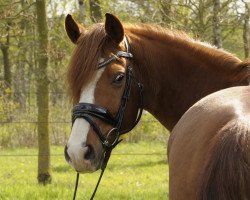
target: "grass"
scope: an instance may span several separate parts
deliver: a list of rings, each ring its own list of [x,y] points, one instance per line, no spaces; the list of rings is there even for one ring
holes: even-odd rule
[[[125,143],[119,144],[115,150],[114,150],[96,195],[95,199],[100,200],[112,199],[117,200],[123,200],[168,199],[168,167],[166,159],[166,149],[164,144],[152,142],[141,142],[139,143]],[[63,147],[53,146],[51,159],[52,165],[52,183],[46,186],[37,184],[37,149],[23,148],[8,150],[1,150],[0,155],[0,200],[14,200],[27,199],[31,200],[72,199],[76,175],[73,169],[68,166],[64,159],[63,153]],[[100,172],[96,172],[91,174],[80,174],[79,188],[77,195],[77,199],[89,199],[97,181]]]

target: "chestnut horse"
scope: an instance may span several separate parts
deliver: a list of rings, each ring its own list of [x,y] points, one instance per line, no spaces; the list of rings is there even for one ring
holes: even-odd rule
[[[123,133],[132,128],[138,121],[137,112],[141,110],[143,96],[143,108],[149,112],[168,129],[171,131],[183,114],[196,102],[205,96],[213,92],[227,87],[245,85],[249,83],[248,79],[250,75],[248,62],[244,62],[227,52],[194,40],[183,33],[171,31],[158,26],[141,24],[137,25],[130,24],[124,25],[112,14],[106,14],[106,20],[104,24],[96,24],[87,29],[76,22],[69,14],[65,19],[65,28],[70,39],[76,46],[69,66],[68,75],[69,88],[73,102],[76,106],[73,113],[72,131],[68,143],[65,148],[65,156],[67,161],[80,173],[96,171],[101,167],[107,147],[118,144],[117,135],[113,136],[113,131]],[[143,85],[143,91],[139,85]]]

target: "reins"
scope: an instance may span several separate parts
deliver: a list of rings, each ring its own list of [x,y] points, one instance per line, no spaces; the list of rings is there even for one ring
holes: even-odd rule
[[[120,135],[128,132],[132,130],[138,123],[142,115],[143,109],[143,85],[139,82],[135,81],[133,77],[132,68],[130,64],[130,60],[134,56],[130,52],[129,44],[126,37],[124,37],[124,41],[126,49],[126,52],[122,51],[118,51],[116,55],[114,55],[110,58],[98,64],[98,69],[99,69],[104,67],[118,58],[123,57],[127,59],[126,80],[123,94],[121,98],[121,102],[117,113],[114,118],[111,113],[106,109],[102,107],[93,104],[85,103],[80,103],[76,105],[73,109],[72,116],[72,125],[77,118],[84,118],[90,124],[94,131],[97,135],[104,149],[104,157],[103,161],[101,165],[101,172],[98,180],[94,190],[90,199],[93,200],[99,185],[104,173],[112,151],[123,139],[120,139]],[[138,112],[137,117],[132,127],[127,130],[121,130],[123,120],[128,100],[130,96],[132,83],[134,80],[137,84],[139,92],[139,108]],[[93,118],[97,118],[113,126],[106,137],[98,126],[93,120]],[[78,187],[79,179],[79,172],[77,172],[75,187],[74,193],[73,200],[75,200]],[[109,137],[115,132],[115,139],[110,144]]]

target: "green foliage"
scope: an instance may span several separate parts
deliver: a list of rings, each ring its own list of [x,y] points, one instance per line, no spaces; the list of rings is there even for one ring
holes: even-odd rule
[[[30,108],[25,111],[20,112],[20,109],[17,108],[12,110],[12,119],[15,123],[12,122],[4,123],[0,127],[0,147],[11,147],[26,146],[30,147],[37,146],[37,136],[36,132],[37,126],[37,121],[36,119],[37,111],[30,110]],[[51,96],[56,99],[56,103],[52,102],[50,104],[50,114],[49,119],[51,139],[51,143],[55,145],[63,145],[67,142],[69,135],[71,127],[70,118],[71,110],[71,106],[65,96],[66,94],[57,94],[52,93]],[[151,114],[145,112],[143,115],[141,120],[135,129],[131,132],[123,136],[126,142],[134,142],[138,143],[140,141],[153,141],[162,143],[166,146],[169,134],[168,130],[163,127]]]
[[[96,196],[96,199],[104,200],[109,199],[115,199],[124,200],[131,199],[138,200],[167,199],[168,195],[168,166],[166,162],[166,152],[165,145],[158,143],[143,143],[135,144],[121,143],[114,150]],[[63,147],[52,147],[52,160],[53,182],[45,187],[41,185],[36,184],[37,160],[37,149],[21,148],[13,150],[3,150],[0,154],[0,162],[5,164],[0,166],[0,199],[37,200],[42,200],[71,199],[73,194],[76,172],[67,165],[63,155]],[[77,195],[77,199],[89,199],[98,178],[99,172],[91,174],[84,174],[80,175],[79,189]]]
[[[12,93],[11,89],[5,85],[3,81],[0,81],[0,126],[0,148],[3,144],[7,144],[9,145],[12,139],[12,132],[9,132],[8,128],[5,125],[11,122],[13,118],[13,114],[18,107],[19,107],[18,103],[14,102],[11,97]]]
[[[144,113],[141,120],[135,129],[134,128],[131,132],[124,136],[128,142],[150,141],[153,141],[162,142],[166,144],[167,144],[169,133],[169,131],[154,118],[150,113],[146,112],[144,112]]]
[[[3,81],[0,81],[0,122],[6,122],[11,120],[11,113],[13,113],[15,109],[17,109],[19,107],[18,103],[14,102],[11,97],[12,93],[11,89],[5,85]]]
[[[244,60],[244,54],[243,47],[244,45],[242,40],[240,38],[239,40],[239,35],[242,35],[242,29],[237,29],[232,32],[229,30],[225,31],[224,35],[228,38],[225,41],[224,39],[223,48],[226,50],[233,53],[239,57],[240,58]],[[230,33],[230,37],[228,36]]]
[[[4,104],[1,108],[3,111],[0,116],[1,116],[0,137],[0,147],[8,147],[29,146],[27,147],[37,146],[37,111],[35,101],[30,101],[30,106],[23,110],[14,102],[4,100],[8,103],[8,105]],[[64,145],[68,138],[70,131],[70,121],[71,107],[68,100],[66,98],[64,93],[54,94],[56,93],[50,93],[50,99],[55,98],[56,102],[52,101],[50,103],[50,112],[49,119],[50,129],[52,144],[60,145]],[[35,94],[30,94],[30,99],[35,99]],[[0,99],[3,97],[1,95]],[[12,119],[10,120],[6,119]]]

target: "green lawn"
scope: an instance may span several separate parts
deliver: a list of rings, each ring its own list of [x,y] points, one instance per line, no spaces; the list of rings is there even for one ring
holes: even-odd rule
[[[154,142],[150,143],[141,142],[132,144],[126,143],[119,144],[115,150],[114,150],[99,188],[95,199],[101,199],[105,200],[109,199],[126,199],[143,200],[148,199],[152,200],[157,199],[168,199],[168,167],[166,159],[166,145]],[[72,199],[75,181],[75,172],[67,164],[64,159],[63,152],[63,147],[52,147],[52,176],[53,180],[52,184],[46,186],[38,185],[36,177],[37,175],[37,149],[24,148],[11,150],[0,150],[0,199],[13,200],[26,199],[31,200]],[[79,189],[77,195],[77,199],[89,199],[99,176],[99,171],[91,174],[84,174],[80,175]]]

